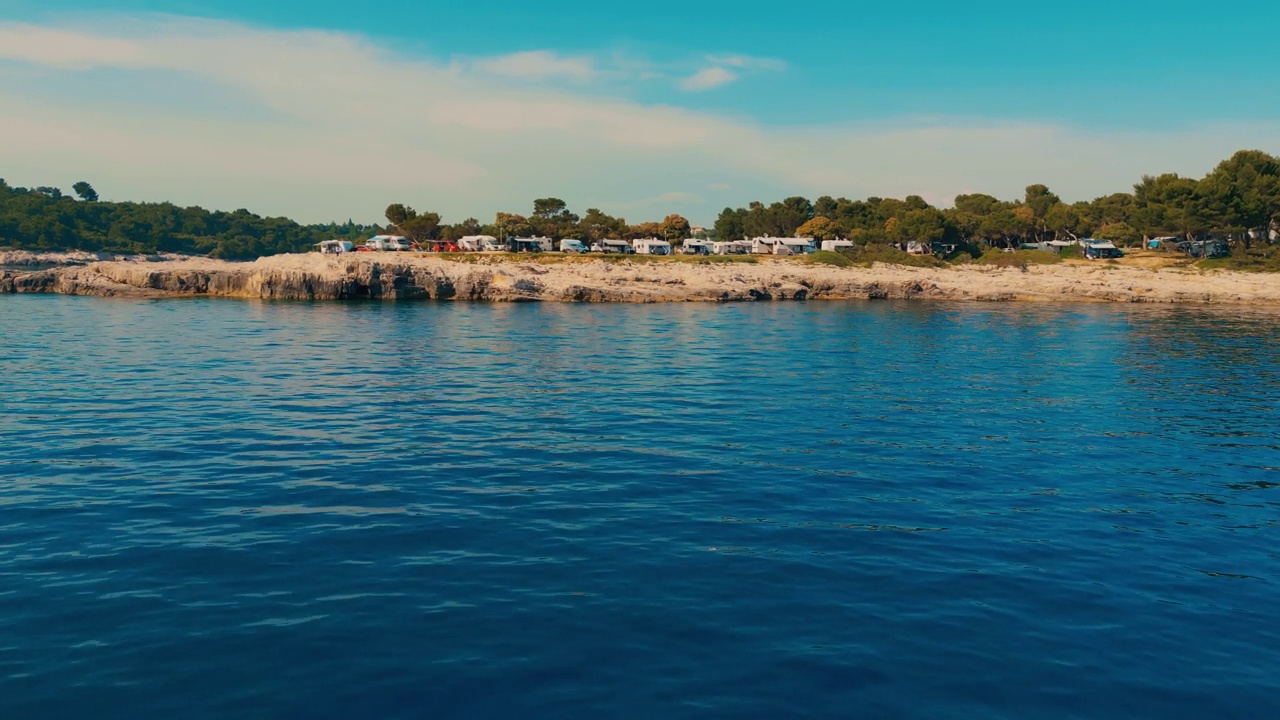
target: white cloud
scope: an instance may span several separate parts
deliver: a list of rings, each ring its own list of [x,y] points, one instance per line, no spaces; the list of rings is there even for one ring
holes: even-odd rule
[[[736,54],[726,54],[724,55],[708,55],[707,60],[710,64],[750,70],[781,71],[787,69],[787,62],[778,59]]]
[[[708,90],[728,84],[738,79],[738,74],[722,67],[714,66],[703,69],[684,79],[679,83],[679,87],[683,90],[691,92],[698,92]]]
[[[533,80],[566,79],[578,82],[589,81],[598,75],[592,59],[585,57],[566,57],[550,51],[543,50],[522,52],[477,60],[470,67],[484,73],[501,76]]]
[[[526,211],[533,197],[564,197],[578,212],[593,206],[640,221],[676,212],[706,225],[727,201],[737,205],[793,195],[900,196],[914,193],[940,201],[974,188],[1003,197],[1018,197],[1027,183],[1044,182],[1068,200],[1125,190],[1144,173],[1168,171],[1199,175],[1240,147],[1280,148],[1280,122],[1248,125],[1224,123],[1160,132],[1097,132],[1054,124],[986,119],[903,119],[860,125],[770,127],[674,107],[602,97],[599,77],[587,93],[532,87],[520,75],[460,71],[455,62],[401,58],[356,35],[307,31],[271,31],[211,20],[118,17],[112,22],[34,26],[0,22],[0,167],[10,184],[66,186],[86,178],[108,199],[164,200],[318,220],[376,220],[390,201],[439,211],[450,221],[491,217],[495,210]],[[86,93],[85,67],[111,72],[111,93]],[[175,84],[194,96],[221,98],[215,112],[174,96]],[[584,76],[553,54],[541,60],[570,80]],[[721,188],[732,177],[734,195],[705,198],[696,191]],[[157,74],[178,80],[157,85]]]

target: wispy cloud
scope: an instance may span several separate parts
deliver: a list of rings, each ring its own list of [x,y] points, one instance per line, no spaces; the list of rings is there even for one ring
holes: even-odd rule
[[[969,187],[1012,198],[1031,182],[1045,182],[1065,198],[1076,199],[1124,189],[1146,172],[1203,173],[1240,146],[1280,147],[1280,122],[1246,125],[1224,123],[1164,132],[1090,132],[1060,125],[990,119],[895,119],[872,125],[766,127],[753,121],[609,97],[609,76],[598,62],[575,66],[571,57],[551,53],[516,62],[526,74],[513,73],[500,57],[497,72],[461,72],[454,61],[396,56],[365,37],[331,32],[266,30],[220,21],[119,17],[109,23],[0,24],[0,137],[22,139],[0,144],[0,167],[11,184],[64,184],[87,178],[108,198],[165,199],[230,209],[241,207],[308,220],[376,219],[390,201],[439,210],[450,220],[526,208],[533,197],[560,196],[576,208],[633,209],[653,220],[674,211],[705,225],[722,206],[800,194],[950,197]],[[175,86],[188,93],[226,98],[215,113],[174,99]],[[111,93],[86,93],[88,68],[111,69]],[[745,74],[754,61],[720,61],[721,72]],[[567,79],[531,88],[527,77]],[[726,77],[719,72],[698,81],[710,88]],[[719,188],[732,177],[733,196]]]
[[[707,66],[688,76],[681,79],[678,84],[679,88],[687,92],[701,92],[724,86],[739,80],[743,73],[762,71],[781,71],[787,69],[787,64],[782,60],[739,54],[705,55]]]
[[[722,67],[714,66],[705,68],[682,80],[678,85],[682,90],[693,92],[705,91],[726,85],[737,80],[739,76],[734,72]]]
[[[494,57],[484,58],[473,62],[470,67],[476,71],[499,76],[533,80],[566,79],[578,82],[588,81],[596,77],[598,73],[593,60],[587,57],[566,57],[551,51],[540,50],[520,52]]]
[[[728,54],[724,55],[707,55],[707,61],[714,65],[744,69],[774,71],[782,71],[788,68],[787,63],[779,59],[760,57],[738,54]]]

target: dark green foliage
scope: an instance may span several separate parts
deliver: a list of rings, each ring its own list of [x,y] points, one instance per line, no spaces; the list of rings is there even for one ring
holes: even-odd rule
[[[264,218],[244,210],[211,212],[199,207],[184,208],[168,203],[100,202],[89,183],[76,183],[75,190],[85,201],[77,201],[53,188],[14,188],[0,181],[0,246],[37,250],[76,250],[133,253],[170,252],[205,255],[227,259],[253,259],[264,255],[311,250],[314,244],[330,238],[356,239],[378,228],[348,223],[304,226],[285,218]]]
[[[850,267],[855,263],[847,256],[837,252],[822,250],[803,257],[806,261],[815,264],[829,265],[839,267]]]
[[[98,194],[87,181],[79,181],[73,185],[73,191],[83,200],[87,202],[94,202],[98,200]]]

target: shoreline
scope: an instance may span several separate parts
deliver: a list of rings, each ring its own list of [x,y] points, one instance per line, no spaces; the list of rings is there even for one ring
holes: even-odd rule
[[[83,254],[36,254],[25,264],[17,252],[0,252],[0,293],[47,293],[117,297],[219,297],[251,299],[414,301],[435,300],[590,302],[722,302],[832,299],[921,299],[996,302],[1097,302],[1280,305],[1280,274],[1177,268],[1148,268],[1083,261],[1005,269],[981,265],[927,268],[880,264],[845,268],[809,263],[802,259],[756,256],[756,262],[706,262],[670,259],[638,261],[586,256],[439,256],[386,253],[327,256],[316,253],[268,256],[252,262],[229,262],[200,257],[160,256],[102,260]],[[14,268],[28,263],[41,269]]]

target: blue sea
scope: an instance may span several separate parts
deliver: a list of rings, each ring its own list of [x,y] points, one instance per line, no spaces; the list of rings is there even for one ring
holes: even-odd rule
[[[8,296],[0,310],[0,718],[1265,718],[1280,706],[1280,314],[1238,308],[864,302],[651,305],[282,303]]]

